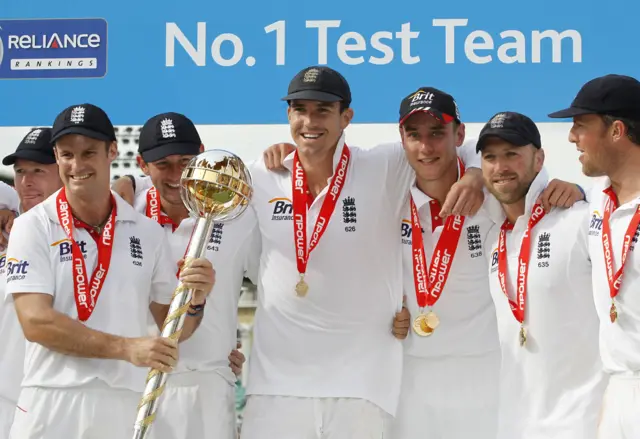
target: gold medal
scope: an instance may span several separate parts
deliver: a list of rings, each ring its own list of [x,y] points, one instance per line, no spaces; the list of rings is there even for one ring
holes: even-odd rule
[[[415,318],[412,326],[416,334],[423,337],[429,336],[433,334],[433,329],[428,326],[427,322],[427,318],[424,314],[420,314],[419,316]]]
[[[295,289],[298,297],[304,297],[307,295],[309,287],[307,283],[302,278],[296,285]]]
[[[430,311],[425,317],[427,326],[433,331],[434,330],[439,326],[439,319],[435,313],[436,312]]]
[[[610,310],[610,317],[611,323],[615,323],[617,319],[618,315],[617,309],[612,299],[612,302]]]
[[[527,333],[525,328],[523,327],[525,326],[521,326],[519,337],[520,345],[523,347],[525,344],[527,340]]]

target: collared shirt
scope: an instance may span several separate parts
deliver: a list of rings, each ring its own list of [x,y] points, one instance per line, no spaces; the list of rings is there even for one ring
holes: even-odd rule
[[[430,337],[422,337],[410,331],[404,343],[404,353],[416,357],[431,358],[450,356],[481,355],[499,350],[495,311],[489,288],[487,272],[487,259],[484,254],[483,244],[493,223],[481,209],[475,216],[466,217],[447,281],[439,299],[432,308],[440,320],[440,324]],[[444,228],[442,219],[438,217],[440,206],[437,200],[431,198],[423,192],[414,184],[410,190],[417,209],[422,229],[427,271],[431,262],[435,248]],[[410,206],[406,205],[401,228],[403,253],[404,290],[407,298],[406,303],[413,320],[420,313],[415,290],[412,245],[412,226]]]
[[[216,272],[215,285],[208,298],[203,318],[198,328],[190,338],[180,344],[180,355],[178,363],[173,373],[193,371],[217,371],[232,384],[237,379],[229,367],[228,355],[236,347],[238,316],[237,309],[244,275],[255,281],[260,250],[260,239],[255,213],[248,207],[239,217],[229,222],[215,222],[206,249],[205,256],[212,264]],[[167,224],[162,227],[171,249],[169,259],[176,273],[177,262],[184,256],[197,220],[191,216],[181,222],[174,231],[171,224]],[[147,194],[151,183],[149,178],[144,178],[137,186],[134,208],[144,215],[147,207]],[[158,327],[152,327],[154,333]]]
[[[114,194],[117,207],[116,223],[113,232],[113,251],[109,269],[92,316],[84,324],[92,329],[123,337],[140,337],[147,334],[147,318],[149,303],[153,301],[162,304],[170,304],[175,283],[175,271],[167,255],[169,248],[158,224],[134,211],[123,199]],[[16,293],[39,293],[53,296],[53,309],[74,319],[78,318],[75,300],[70,241],[58,220],[56,200],[59,191],[16,219],[12,229],[7,253],[6,296]],[[111,387],[140,391],[144,390],[146,370],[121,360],[83,358],[57,353],[39,344],[27,342],[22,387],[39,386],[53,388],[75,387],[99,379]],[[97,244],[86,229],[73,227],[74,237],[85,256],[87,274],[91,276],[97,263]]]
[[[401,144],[395,143],[364,150],[349,145],[351,156],[343,188],[325,232],[309,257],[305,279],[310,289],[305,297],[298,297],[294,289],[299,277],[296,264],[291,200],[293,152],[283,163],[290,172],[270,172],[261,160],[252,169],[255,193],[251,204],[257,215],[262,239],[262,250],[258,280],[258,305],[254,330],[254,344],[249,363],[249,379],[247,393],[307,397],[349,397],[369,400],[391,414],[395,414],[400,387],[402,360],[402,343],[391,334],[392,319],[402,304],[402,249],[397,233],[415,175],[408,164]],[[308,210],[307,239],[311,237],[318,214],[328,192],[328,186],[313,200]],[[333,159],[334,172],[343,152],[344,134],[338,143]]]
[[[515,318],[498,279],[498,245],[500,230],[506,216],[495,196],[488,196],[486,207],[495,224],[488,236],[486,249],[490,249],[490,287],[496,309],[502,354],[502,361],[500,385],[499,439],[528,438],[563,439],[595,439],[601,400],[606,383],[598,353],[597,339],[598,323],[591,292],[591,267],[587,246],[588,204],[580,201],[568,209],[554,209],[545,215],[531,231],[531,247],[528,274],[524,325],[527,331],[527,341],[523,347],[519,342],[520,323]],[[515,301],[521,243],[535,202],[548,183],[547,172],[543,169],[534,180],[526,196],[525,214],[518,218],[512,230],[506,233],[506,246],[508,270],[506,283],[510,299]]]
[[[615,299],[618,316],[615,323],[611,323],[609,314],[612,301],[608,282],[602,237],[602,227],[605,203],[609,196],[603,192],[612,185],[608,177],[595,180],[590,197],[590,215],[588,228],[589,240],[589,252],[593,266],[592,274],[595,304],[600,320],[599,342],[604,369],[608,374],[640,376],[640,256],[636,251],[638,238],[640,234],[640,226],[636,231],[633,237],[626,261],[620,289]],[[640,196],[614,209],[610,216],[611,243],[613,252],[613,274],[621,267],[622,250],[625,236],[633,215],[640,204]]]

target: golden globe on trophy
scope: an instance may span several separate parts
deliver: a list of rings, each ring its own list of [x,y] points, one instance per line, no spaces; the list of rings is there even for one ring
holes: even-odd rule
[[[252,182],[250,172],[240,158],[225,150],[214,149],[206,151],[191,159],[183,171],[181,178],[181,198],[193,217],[197,218],[192,237],[186,252],[184,266],[187,267],[193,259],[203,257],[215,222],[231,221],[241,215],[248,206],[253,193]],[[155,418],[158,403],[167,379],[167,375],[155,369],[151,369],[148,374],[145,389],[139,405],[134,430],[134,439],[145,439]],[[182,286],[181,281],[174,292],[169,311],[160,335],[177,340],[180,336],[186,313],[189,307],[193,291]]]

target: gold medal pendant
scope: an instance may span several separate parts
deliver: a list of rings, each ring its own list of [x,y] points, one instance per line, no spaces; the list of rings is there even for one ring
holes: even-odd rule
[[[610,310],[610,317],[611,323],[615,323],[617,319],[618,315],[617,309],[612,299],[612,302]]]
[[[427,318],[424,314],[420,314],[419,316],[415,318],[412,326],[415,333],[420,336],[425,337],[432,335],[433,329],[429,326],[427,322]]]
[[[527,332],[523,325],[520,329],[519,338],[520,345],[522,348],[526,344],[527,338]]]
[[[295,290],[298,297],[304,297],[307,295],[309,288],[308,284],[301,278],[299,282],[296,285]]]
[[[427,326],[433,331],[434,330],[439,326],[439,319],[435,313],[436,312],[430,311],[425,317]]]

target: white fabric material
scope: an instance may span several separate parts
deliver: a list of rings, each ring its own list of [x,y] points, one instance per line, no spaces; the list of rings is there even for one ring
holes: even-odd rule
[[[139,214],[116,194],[117,214],[111,264],[93,314],[85,324],[92,329],[124,337],[139,337],[147,334],[146,321],[150,300],[164,305],[170,303],[175,283],[175,272],[170,260],[168,244],[157,223]],[[6,295],[23,292],[47,294],[54,296],[53,306],[55,310],[76,319],[77,315],[74,293],[70,244],[58,219],[56,209],[56,192],[46,200],[16,219],[11,233],[7,258],[7,280]],[[143,391],[147,370],[119,360],[93,359],[64,355],[50,350],[37,343],[27,343],[23,386],[62,387],[73,387],[88,383],[98,378],[112,387],[139,391]],[[74,229],[74,238],[85,251],[87,272],[92,274],[97,262],[97,244],[85,229]],[[132,238],[139,238],[139,247],[132,251],[134,244]]]
[[[16,409],[17,399],[13,401],[8,400],[0,396],[0,438],[8,438],[13,421]]]
[[[602,238],[602,224],[605,202],[608,197],[602,191],[611,185],[609,178],[602,178],[595,183],[590,198],[589,251],[593,266],[592,271],[596,309],[600,318],[600,329],[599,338],[602,361],[606,372],[610,374],[634,376],[640,374],[640,293],[640,256],[636,251],[637,247],[638,231],[636,231],[626,262],[620,290],[615,300],[618,316],[616,323],[611,323],[609,313],[611,305],[610,289],[607,278]],[[614,273],[620,268],[624,236],[640,201],[640,196],[616,208],[610,216],[611,242],[614,262],[613,267]]]
[[[410,330],[404,344],[404,355],[427,358],[441,358],[451,356],[481,355],[499,351],[499,345],[495,310],[489,289],[489,283],[487,273],[487,259],[483,252],[483,244],[493,223],[487,215],[480,211],[475,216],[466,218],[447,281],[440,297],[433,307],[440,320],[440,324],[431,337],[421,337]],[[414,319],[420,312],[416,296],[413,269],[411,214],[409,203],[407,203],[401,229],[403,252],[403,267],[404,287],[407,307]],[[430,204],[433,200],[417,188],[414,183],[411,191],[420,219],[425,250],[427,273],[435,249],[444,227],[439,225],[433,233]]]
[[[241,216],[230,222],[215,223],[205,254],[216,271],[216,281],[213,289],[208,298],[203,318],[198,328],[190,338],[180,344],[180,357],[174,373],[193,371],[217,371],[232,384],[237,380],[229,366],[228,355],[236,348],[238,315],[237,308],[244,275],[255,281],[260,251],[260,236],[254,211],[248,207]],[[186,218],[173,232],[171,224],[162,227],[171,250],[169,257],[175,274],[178,261],[184,256],[196,223],[195,218]],[[146,214],[148,189],[136,193],[134,208],[139,213]],[[153,325],[152,332],[157,333],[157,326]]]
[[[19,205],[20,203],[18,195],[15,189],[11,186],[1,181],[0,182],[0,209],[6,209],[11,210],[17,212],[19,209]]]
[[[598,439],[633,439],[640,438],[640,376],[629,376],[613,375],[610,380],[604,396],[601,418],[598,431]]]
[[[308,397],[354,398],[370,400],[391,415],[395,414],[400,389],[402,354],[402,343],[393,337],[390,329],[395,313],[400,310],[402,302],[402,256],[397,231],[415,174],[407,162],[402,145],[397,143],[364,150],[350,145],[351,157],[343,188],[325,232],[310,257],[305,278],[310,290],[305,298],[296,297],[295,286],[299,279],[296,263],[291,199],[293,152],[283,162],[289,172],[270,172],[261,159],[251,168],[255,191],[251,205],[256,211],[262,237],[262,251],[258,284],[258,307],[255,320],[253,347],[249,363],[248,394]],[[328,186],[316,197],[308,211],[307,237],[310,241],[320,208],[328,193]],[[477,160],[473,142],[469,141],[460,151],[463,161]],[[335,170],[343,150],[344,134],[334,152],[333,165]]]
[[[241,431],[241,439],[378,439],[386,438],[385,432],[390,416],[372,403],[361,399],[339,398],[309,398],[274,396],[253,395],[248,397],[244,413],[244,420]]]
[[[94,382],[77,388],[55,389],[48,389],[36,387],[26,388],[21,393],[9,439],[60,439],[64,438],[85,439],[101,439],[130,438],[133,434],[133,430],[140,394],[127,390],[110,388],[106,385]]]
[[[405,356],[404,363],[402,388],[397,417],[390,424],[389,433],[384,438],[399,439],[495,439],[497,432],[498,410],[498,381],[500,366],[500,351],[477,356],[456,356],[436,358],[421,358]]]
[[[501,225],[504,221],[504,213],[496,198],[489,196],[486,206],[496,224],[487,237],[487,250],[491,249],[490,270],[491,293],[495,302],[502,353],[499,429],[498,439],[595,439],[602,396],[606,383],[598,353],[597,339],[598,323],[591,292],[591,270],[587,248],[588,205],[583,202],[576,203],[571,209],[553,209],[532,229],[525,324],[527,331],[527,342],[523,348],[519,342],[520,325],[515,318],[498,281],[498,239]],[[533,182],[526,197],[525,214],[517,219],[513,231],[507,232],[506,245],[508,263],[507,284],[511,300],[515,300],[519,253],[524,233],[535,201],[549,181],[544,169]]]
[[[170,376],[165,390],[162,395],[156,417],[149,434],[149,439],[237,439],[235,401],[235,387],[219,374],[215,372],[190,372],[181,374],[174,374]]]
[[[26,341],[16,313],[12,297],[5,298],[6,274],[6,253],[0,254],[0,334],[3,334],[0,338],[0,400],[5,399],[12,402],[15,407],[20,391],[20,385],[23,376],[24,356]]]

